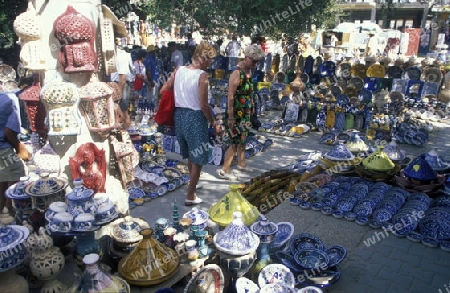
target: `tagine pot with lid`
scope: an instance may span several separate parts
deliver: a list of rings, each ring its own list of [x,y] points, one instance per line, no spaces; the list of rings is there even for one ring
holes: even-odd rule
[[[395,165],[385,152],[384,153],[383,147],[378,147],[378,150],[374,152],[374,153],[370,155],[362,161],[362,165],[368,170],[376,172],[388,172],[394,169]]]
[[[403,174],[410,179],[411,179],[423,182],[427,182],[432,181],[438,179],[438,175],[436,171],[431,167],[425,158],[425,153],[416,158],[407,166],[403,170]]]
[[[152,229],[145,229],[140,232],[143,238],[129,255],[121,259],[118,265],[118,270],[121,276],[130,284],[140,286],[149,286],[161,283],[167,280],[173,276],[179,268],[180,262],[179,256],[177,252],[156,240],[152,237],[153,231]]]
[[[260,240],[258,236],[254,233],[246,226],[242,220],[242,212],[233,212],[233,220],[224,230],[219,232],[214,236],[213,240],[215,245],[218,250],[226,253],[232,255],[244,255],[256,250],[260,244]]]
[[[235,184],[231,184],[229,187],[230,191],[221,198],[220,201],[213,205],[211,207],[208,212],[210,219],[216,223],[220,226],[225,227],[231,223],[233,219],[234,212],[242,212],[242,219],[245,225],[249,226],[255,222],[260,214],[257,208],[251,204],[248,200],[243,197],[239,191],[239,185]]]

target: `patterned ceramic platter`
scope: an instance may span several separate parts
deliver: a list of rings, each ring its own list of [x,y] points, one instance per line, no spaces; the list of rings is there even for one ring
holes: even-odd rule
[[[284,265],[280,264],[270,264],[262,269],[258,277],[258,283],[261,288],[268,284],[278,284],[285,285],[289,287],[293,288],[295,284],[295,280],[294,276],[290,270]]]
[[[329,258],[328,266],[330,267],[335,266],[342,262],[345,258],[347,254],[347,253],[346,249],[342,246],[338,245],[336,245],[328,248],[327,248],[325,252],[326,252]]]
[[[315,269],[328,267],[329,258],[327,254],[327,253],[322,250],[317,249],[313,248],[308,248],[310,249],[305,249],[299,250],[294,254],[294,258],[298,264],[300,266],[306,269]]]
[[[413,66],[407,68],[404,73],[404,77],[405,79],[416,80],[420,80],[420,79],[422,72],[420,68]]]
[[[295,285],[306,286],[312,286],[320,288],[325,288],[335,283],[340,279],[341,275],[338,265],[334,267],[331,267],[325,270],[318,271],[318,274],[312,275],[311,273],[307,273],[296,275],[296,279],[298,283]]]
[[[207,221],[209,216],[207,212],[194,207],[188,212],[183,215],[183,218],[191,218],[193,221],[192,225],[200,225],[206,222]]]
[[[201,269],[193,276],[184,290],[184,293],[207,292],[222,292],[224,288],[225,283],[225,279],[223,273],[221,269],[218,265],[213,264],[209,264]],[[244,292],[254,292],[252,291],[241,291]]]
[[[290,269],[293,273],[298,273],[302,271],[304,269],[300,267],[299,267],[293,256],[289,253],[285,251],[276,251],[275,254],[275,256],[279,263],[283,264],[284,265]]]
[[[132,188],[128,188],[129,197],[132,199],[141,198],[145,197],[145,192],[140,188],[134,187],[130,187]]]
[[[260,292],[259,289],[258,285],[256,284],[252,281],[244,277],[241,277],[237,279],[236,284],[236,293],[256,293]]]
[[[298,234],[291,238],[289,245],[290,250],[293,255],[298,251],[304,249],[310,249],[314,248],[316,249],[323,250],[324,249],[324,245],[322,241],[317,237],[311,234],[307,233],[300,233],[302,234]]]
[[[25,191],[28,195],[35,196],[46,196],[59,192],[63,190],[67,187],[68,183],[68,181],[64,178],[49,178],[47,179],[40,179],[26,186]]]
[[[429,67],[424,70],[423,71],[421,75],[421,80],[425,82],[435,82],[440,83],[442,79],[442,73],[440,69],[436,67]]]
[[[275,238],[273,244],[272,242],[272,247],[282,247],[292,236],[294,232],[294,227],[292,223],[288,222],[279,222],[278,224],[277,222],[278,230],[276,234],[275,233]]]
[[[261,288],[260,293],[296,293],[297,291],[296,289],[280,284],[268,284]]]

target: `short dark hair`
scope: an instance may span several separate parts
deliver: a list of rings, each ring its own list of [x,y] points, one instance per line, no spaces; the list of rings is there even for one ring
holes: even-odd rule
[[[169,48],[172,47],[176,46],[176,43],[173,41],[169,42],[167,45]]]

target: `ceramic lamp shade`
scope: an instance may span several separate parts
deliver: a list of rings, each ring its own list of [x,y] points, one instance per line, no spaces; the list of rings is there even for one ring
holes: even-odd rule
[[[31,131],[41,134],[39,135],[45,135],[47,131],[47,128],[44,123],[46,115],[46,111],[44,105],[40,100],[40,96],[41,88],[39,82],[26,88],[18,94],[20,100],[24,101],[25,108]]]
[[[60,42],[63,45],[60,52],[59,60],[64,69],[65,74],[66,73],[93,72],[97,70],[97,57],[94,46],[95,36],[95,24],[88,18],[75,10],[72,6],[68,6],[65,12],[57,18],[53,24],[54,32],[55,36]]]
[[[80,97],[81,99],[80,106],[87,125],[90,131],[97,132],[108,132],[115,127],[115,122],[114,101],[112,95],[115,91],[105,83],[99,81],[95,76],[88,84],[80,88]]]

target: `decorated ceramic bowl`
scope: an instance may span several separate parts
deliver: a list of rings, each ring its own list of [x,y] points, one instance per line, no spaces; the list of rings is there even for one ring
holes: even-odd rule
[[[0,253],[2,256],[0,259],[0,272],[6,271],[22,263],[27,255],[27,250],[24,243],[29,236],[30,232],[26,227],[17,225],[9,225],[0,227]]]
[[[306,249],[301,249],[297,251],[294,255],[295,260],[299,266],[305,269],[316,269],[320,268],[323,269],[328,267],[329,257],[327,253],[322,250],[317,249],[313,248],[304,248]]]
[[[288,222],[279,222],[278,224],[277,222],[278,230],[275,235],[275,238],[272,244],[272,249],[277,249],[283,247],[289,240],[292,236],[294,232],[294,227],[292,223]]]
[[[244,277],[241,277],[236,280],[236,293],[256,293],[260,292],[259,289],[260,289],[257,284],[256,284],[252,281]]]
[[[261,289],[262,288],[267,285],[272,284],[278,284],[283,285],[290,288],[294,288],[295,284],[295,280],[294,276],[290,270],[284,265],[280,264],[269,264],[260,271],[258,278],[258,283]],[[273,291],[266,291],[269,292],[275,292]]]
[[[311,234],[307,233],[303,233],[295,235],[291,239],[289,245],[290,250],[293,255],[298,251],[304,249],[315,249],[322,250],[324,249],[324,245],[321,239]]]

